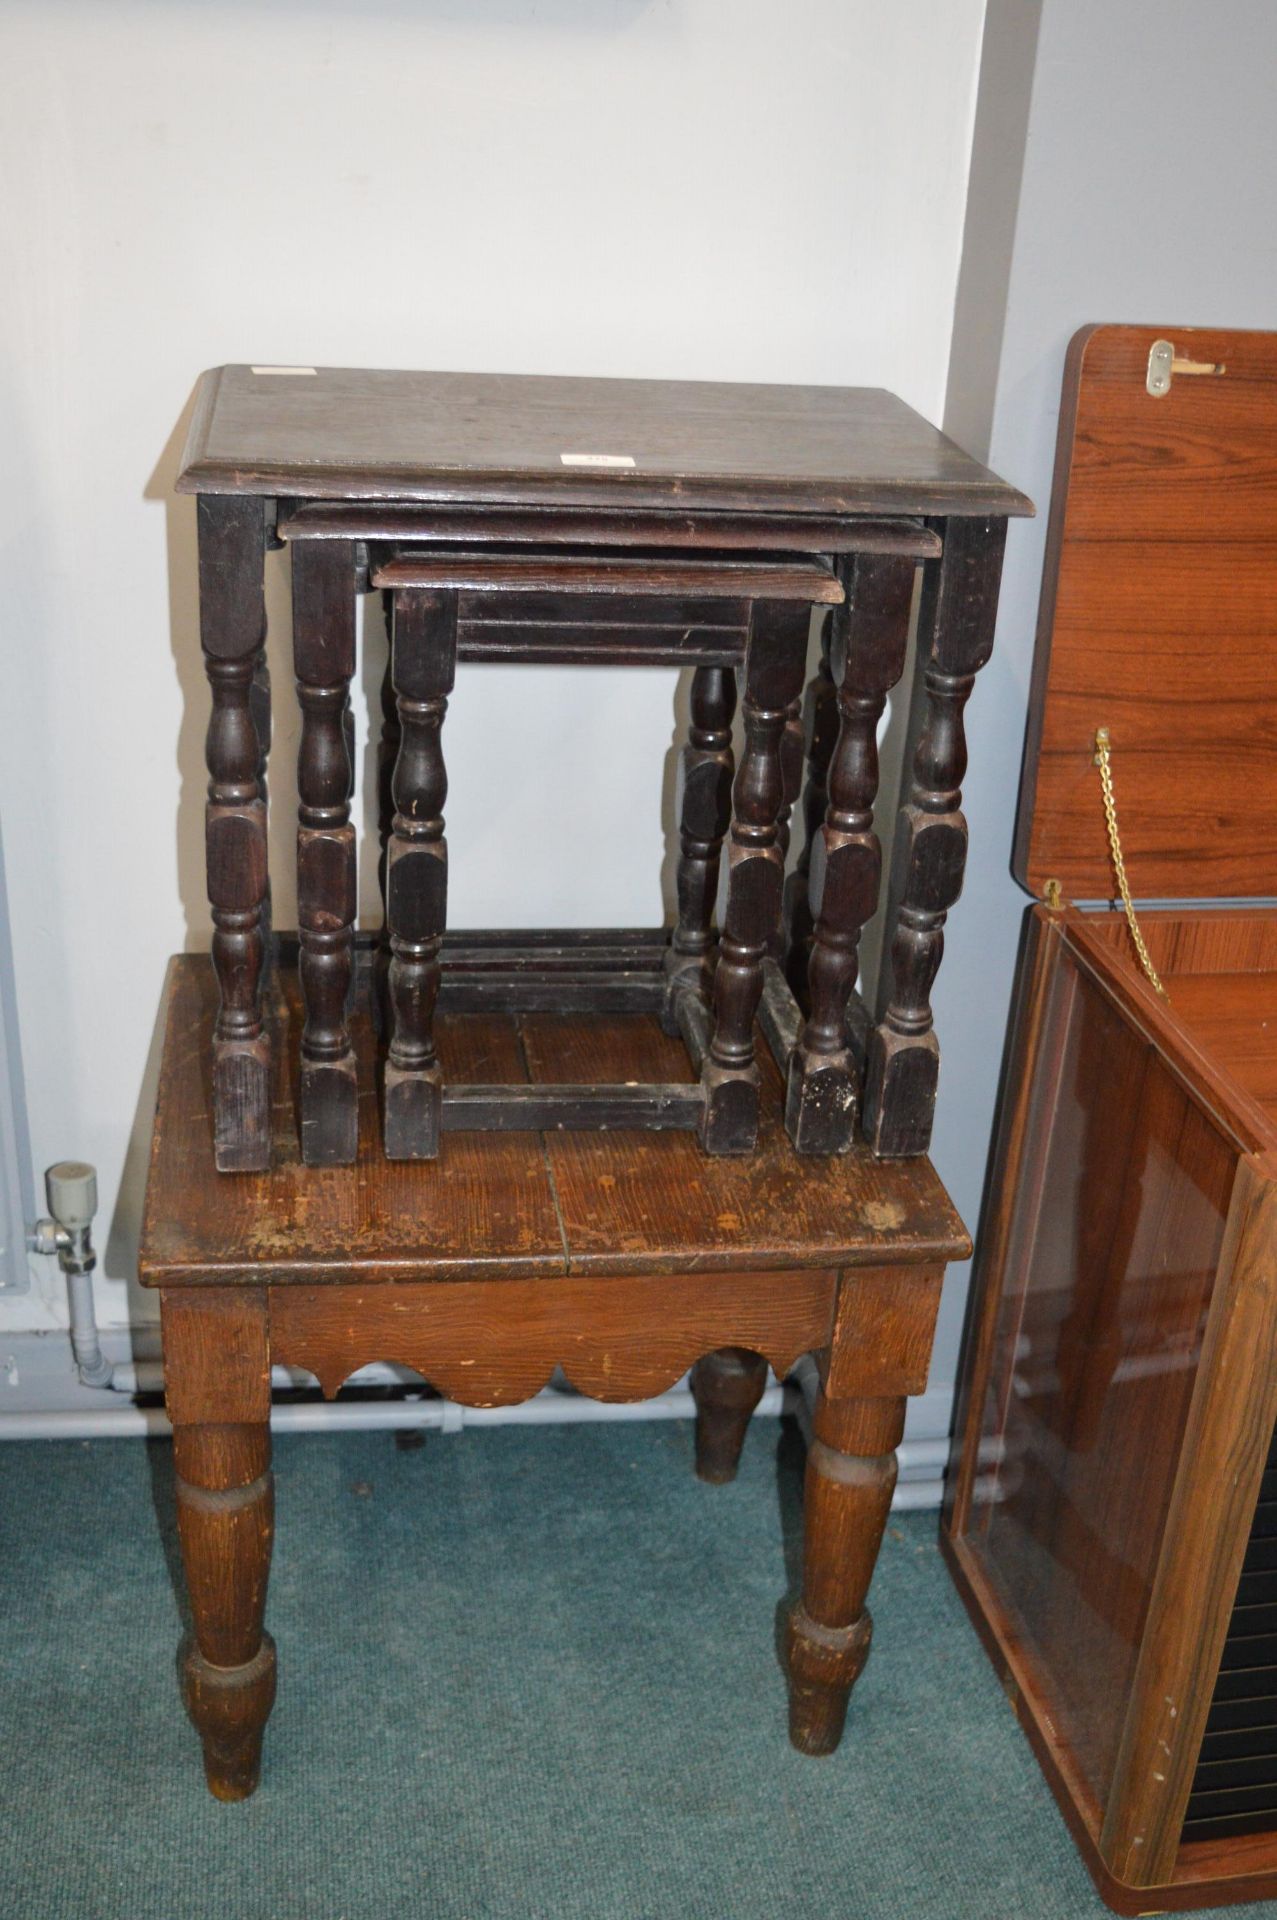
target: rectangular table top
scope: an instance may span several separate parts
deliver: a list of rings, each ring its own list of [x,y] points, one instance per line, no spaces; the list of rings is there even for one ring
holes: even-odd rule
[[[1033,512],[1029,500],[968,456],[900,399],[882,389],[227,365],[202,375],[177,487],[179,492],[266,495],[332,500],[390,499],[523,505],[544,502],[610,507],[670,505],[731,512],[772,508],[797,513],[1021,515]]]
[[[302,1016],[295,968],[277,969],[270,1013],[274,1039],[273,1166],[263,1174],[218,1174],[213,1161],[210,1071],[217,984],[207,955],[186,955],[171,961],[165,996],[165,1036],[139,1261],[147,1285],[361,1283],[812,1269],[946,1261],[970,1252],[966,1233],[928,1160],[880,1162],[861,1144],[837,1160],[796,1156],[783,1130],[781,1079],[764,1046],[762,1131],[757,1153],[742,1159],[710,1158],[687,1132],[448,1133],[437,1162],[389,1162],[383,1156],[375,1086],[375,1045],[362,992],[352,1019],[359,1074],[359,1150],[353,1167],[306,1169],[300,1162],[291,1092]],[[654,1016],[451,1015],[438,1018],[437,1035],[444,1072],[454,1082],[676,1081],[692,1078],[683,1045],[663,1035]]]

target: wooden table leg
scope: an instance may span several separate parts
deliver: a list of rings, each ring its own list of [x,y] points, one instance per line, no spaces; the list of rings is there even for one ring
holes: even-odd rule
[[[387,591],[381,594],[387,649],[380,693],[381,723],[376,757],[378,812],[378,880],[383,916],[382,934],[374,954],[371,1005],[376,1032],[382,1041],[388,1041],[391,1025],[388,978],[391,957],[388,909],[387,871],[394,818],[393,778],[401,742],[401,729],[394,685],[391,646],[394,595]]]
[[[205,745],[209,780],[206,825],[207,884],[213,924],[212,955],[221,1000],[214,1033],[213,1114],[215,1161],[220,1171],[265,1170],[270,1164],[270,1050],[261,1011],[268,887],[266,803],[261,779],[260,670],[265,633],[263,574],[266,536],[263,502],[257,498],[202,496],[197,503],[201,641],[213,700]],[[254,681],[260,689],[254,714]]]
[[[356,912],[356,836],[349,817],[352,785],[348,696],[356,659],[354,542],[338,540],[301,540],[292,545],[294,661],[302,723],[297,765],[298,793],[297,876],[301,983],[305,1016],[300,1048],[299,1131],[303,1162],[313,1166],[352,1164],[356,1158],[358,1131],[356,1068],[347,1012],[353,976],[353,929]]]
[[[711,1154],[743,1154],[754,1150],[758,1127],[759,1075],[754,1056],[753,1027],[763,985],[763,963],[780,923],[783,879],[780,827],[786,797],[782,745],[792,703],[802,692],[812,609],[803,603],[755,603],[753,607],[746,656],[743,704],[744,748],[733,787],[727,904],[714,979],[714,1030],[702,1071],[703,1104],[700,1143]]]
[[[785,1114],[788,1133],[798,1152],[827,1156],[849,1149],[857,1120],[859,1085],[847,1035],[847,1008],[857,975],[861,931],[877,908],[881,869],[880,846],[873,824],[878,782],[877,730],[888,692],[903,672],[916,565],[912,559],[878,555],[857,556],[842,569],[848,601],[832,615],[832,668],[838,679],[839,732],[828,770],[828,810],[810,851],[810,906],[815,928],[805,970],[810,1012],[789,1063]]]
[[[815,920],[810,906],[810,876],[814,846],[826,818],[828,772],[839,730],[839,714],[831,664],[832,613],[822,622],[819,664],[804,696],[805,779],[801,797],[805,838],[794,869],[785,882],[784,928],[787,943],[785,970],[789,984],[803,1010],[808,1009],[808,965]]]
[[[712,976],[713,917],[719,879],[721,847],[730,822],[733,757],[731,732],[736,703],[735,675],[730,668],[702,664],[696,667],[691,684],[689,737],[680,759],[680,855],[677,872],[678,919],[665,960],[666,986],[661,1025],[668,1034],[678,1035],[676,1003],[678,993],[691,990],[708,1000]]]
[[[904,1398],[831,1401],[822,1394],[816,1409],[806,1469],[802,1593],[787,1622],[787,1658],[791,1684],[790,1737],[797,1749],[816,1756],[834,1752],[841,1740],[850,1692],[868,1656],[872,1627],[865,1600],[881,1543],[896,1479],[895,1449],[904,1430]]]
[[[795,1747],[812,1754],[832,1753],[841,1739],[850,1691],[868,1656],[872,1624],[865,1604],[896,1482],[895,1450],[902,1436],[907,1396],[925,1390],[944,1271],[943,1265],[922,1264],[847,1269],[840,1278],[829,1347],[818,1356],[822,1376],[806,1470],[802,1591],[788,1622],[787,1649],[791,1686],[790,1732]]]
[[[695,1430],[695,1469],[700,1480],[721,1485],[735,1479],[749,1422],[766,1386],[768,1362],[757,1354],[741,1347],[727,1347],[704,1355],[691,1369],[690,1384],[697,1408]]]
[[[443,815],[448,786],[440,732],[456,672],[457,594],[411,589],[395,593],[392,623],[392,670],[401,739],[391,785],[395,810],[386,862],[386,903],[391,952],[388,982],[392,1027],[384,1084],[383,1148],[389,1159],[429,1159],[439,1154],[443,1083],[433,1036],[433,1016],[440,983],[440,955],[446,922],[447,854]]]
[[[939,1051],[929,996],[942,956],[946,915],[961,893],[968,834],[960,803],[967,756],[962,713],[978,672],[992,651],[1006,529],[1006,519],[950,519],[946,526],[943,556],[925,567],[917,643],[918,664],[909,734],[916,740],[908,796],[899,812],[892,866],[892,892],[889,994],[880,993],[880,1023],[870,1035],[864,1106],[864,1129],[875,1151],[884,1156],[917,1156],[929,1148],[939,1072]]]
[[[162,1315],[167,1406],[173,1424],[178,1526],[194,1628],[194,1643],[185,1648],[182,1694],[202,1740],[208,1789],[220,1800],[240,1800],[252,1794],[258,1784],[263,1734],[275,1697],[276,1648],[263,1626],[273,1529],[273,1482],[270,1470],[269,1370],[264,1289],[205,1288],[163,1292]]]

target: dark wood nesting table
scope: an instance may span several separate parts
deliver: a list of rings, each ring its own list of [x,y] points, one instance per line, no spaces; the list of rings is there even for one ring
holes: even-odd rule
[[[226,367],[202,380],[178,489],[198,494],[201,632],[210,685],[208,859],[214,958],[174,961],[140,1261],[143,1281],[159,1288],[181,1535],[196,1631],[183,1671],[213,1793],[232,1800],[253,1792],[275,1683],[275,1651],[263,1625],[272,1525],[269,1423],[271,1362],[309,1368],[328,1392],[373,1358],[403,1362],[467,1405],[526,1399],[560,1363],[578,1389],[606,1400],[649,1397],[693,1367],[699,1472],[730,1479],[767,1371],[814,1352],[822,1380],[808,1465],[804,1580],[787,1632],[792,1738],[809,1753],[833,1750],[870,1636],[865,1596],[890,1502],[906,1395],[924,1390],[944,1263],[969,1251],[965,1233],[926,1159],[939,1059],[928,998],[965,859],[963,706],[991,647],[1006,520],[1030,504],[881,391]],[[677,922],[672,932],[448,933],[442,725],[457,663],[472,660],[693,666],[690,734],[682,756]],[[272,936],[265,835],[271,698],[264,665],[263,554],[281,540],[292,546],[295,668],[303,722],[298,764],[298,936]],[[383,938],[356,938],[352,719],[356,594],[382,592],[393,628],[381,747]],[[899,818],[890,910],[891,987],[878,1014],[854,993],[860,932],[879,901],[876,728],[903,663],[918,570],[922,572],[909,786]],[[817,678],[803,695],[812,609],[827,611]],[[785,887],[791,815],[801,798],[807,842]],[[745,747],[733,781],[731,739],[738,673]],[[727,901],[721,938],[712,921],[724,844]]]

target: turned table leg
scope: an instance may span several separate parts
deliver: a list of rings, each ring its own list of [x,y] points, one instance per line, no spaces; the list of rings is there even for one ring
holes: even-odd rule
[[[680,758],[680,855],[677,872],[678,919],[665,960],[666,985],[661,1024],[669,1035],[679,1033],[676,1006],[678,993],[691,990],[708,1001],[712,975],[714,909],[719,880],[721,848],[730,820],[733,761],[731,729],[736,703],[735,675],[730,668],[702,664],[696,667],[691,684],[689,737]]]
[[[765,1389],[768,1367],[766,1360],[745,1348],[729,1347],[706,1354],[691,1368],[690,1385],[696,1404],[695,1443],[695,1469],[699,1479],[721,1485],[735,1479],[749,1423]]]
[[[727,903],[714,978],[714,1028],[702,1071],[703,1106],[699,1137],[704,1148],[713,1154],[744,1154],[753,1150],[758,1132],[759,1074],[754,1055],[753,1026],[763,986],[763,965],[780,924],[783,881],[782,818],[786,797],[783,739],[803,685],[811,610],[806,604],[754,602],[747,645],[742,708],[744,747],[733,786]]]
[[[184,1652],[182,1680],[185,1705],[201,1737],[207,1783],[214,1796],[227,1801],[248,1798],[258,1785],[263,1734],[275,1698],[276,1650],[263,1625],[273,1530],[273,1483],[270,1470],[269,1373],[263,1291],[210,1288],[162,1295],[166,1400],[173,1425],[178,1527],[195,1636]]]
[[[806,1467],[802,1590],[787,1622],[786,1647],[791,1686],[790,1732],[794,1746],[813,1755],[831,1753],[841,1740],[849,1694],[868,1656],[872,1628],[865,1602],[882,1539],[896,1479],[895,1451],[903,1432],[907,1396],[925,1390],[944,1271],[943,1265],[922,1264],[846,1270],[840,1278],[830,1344],[818,1357],[822,1380]]]
[[[810,878],[814,845],[826,818],[828,772],[839,730],[839,714],[831,664],[832,614],[821,625],[819,664],[804,697],[805,778],[801,792],[804,840],[795,868],[786,880],[784,926],[787,945],[785,968],[788,981],[802,1009],[808,1008],[807,975],[814,920],[810,903]]]
[[[850,1692],[867,1659],[873,1624],[864,1604],[883,1535],[896,1479],[895,1449],[903,1432],[905,1399],[830,1401],[822,1394],[815,1413],[806,1470],[802,1593],[787,1622],[787,1658],[791,1684],[790,1733],[793,1744],[808,1754],[833,1753],[841,1740]]]
[[[401,737],[391,784],[394,811],[386,860],[386,906],[391,954],[387,985],[392,1025],[384,1085],[384,1148],[388,1159],[428,1159],[439,1154],[443,1083],[433,1036],[433,1016],[440,983],[440,955],[446,922],[447,854],[443,815],[448,786],[440,732],[455,676],[457,609],[456,593],[412,589],[395,594],[392,622],[392,674]]]
[[[918,668],[909,732],[916,738],[908,796],[899,811],[892,867],[889,967],[890,990],[879,1023],[870,1035],[864,1103],[864,1130],[876,1153],[889,1157],[924,1155],[930,1143],[939,1069],[939,1049],[933,1025],[930,992],[943,955],[945,917],[961,893],[968,833],[959,805],[967,761],[963,711],[978,672],[992,651],[1006,529],[1006,519],[949,519],[945,531],[943,556],[925,566],[918,629]]]
[[[268,926],[267,812],[262,767],[262,651],[266,634],[263,577],[266,532],[262,501],[256,498],[202,496],[197,504],[201,642],[213,700],[205,744],[209,779],[206,824],[207,885],[213,923],[212,958],[220,994],[213,1044],[213,1120],[215,1161],[221,1172],[263,1170],[270,1165],[270,1049],[262,1012],[262,984]]]
[[[353,977],[353,931],[356,912],[356,839],[350,816],[352,781],[349,687],[356,663],[354,543],[340,539],[294,542],[292,556],[294,661],[302,727],[298,756],[297,876],[301,983],[305,1017],[300,1047],[299,1130],[303,1162],[313,1166],[353,1164],[357,1151],[358,1124],[356,1063],[347,1016]]]
[[[798,1152],[823,1155],[845,1152],[851,1144],[857,1116],[858,1076],[848,1043],[847,1010],[857,973],[861,931],[877,908],[881,870],[880,847],[873,825],[878,779],[877,730],[888,692],[903,672],[916,563],[896,556],[859,556],[842,569],[848,600],[832,614],[831,667],[838,677],[839,732],[827,773],[827,813],[809,848],[810,912],[815,926],[805,965],[809,1013],[789,1063],[785,1125]]]

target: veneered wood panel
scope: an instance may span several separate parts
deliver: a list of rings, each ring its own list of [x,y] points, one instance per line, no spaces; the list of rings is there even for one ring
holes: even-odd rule
[[[1037,893],[1053,877],[1073,899],[1104,899],[1116,892],[1094,757],[1094,733],[1109,729],[1126,870],[1136,898],[1247,897],[1272,892],[1277,780],[1277,333],[1102,325],[1077,335],[1068,354],[1014,866],[1017,877]],[[1158,337],[1171,339],[1182,356],[1225,368],[1221,375],[1174,374],[1169,394],[1155,399],[1145,388],[1149,348]]]

